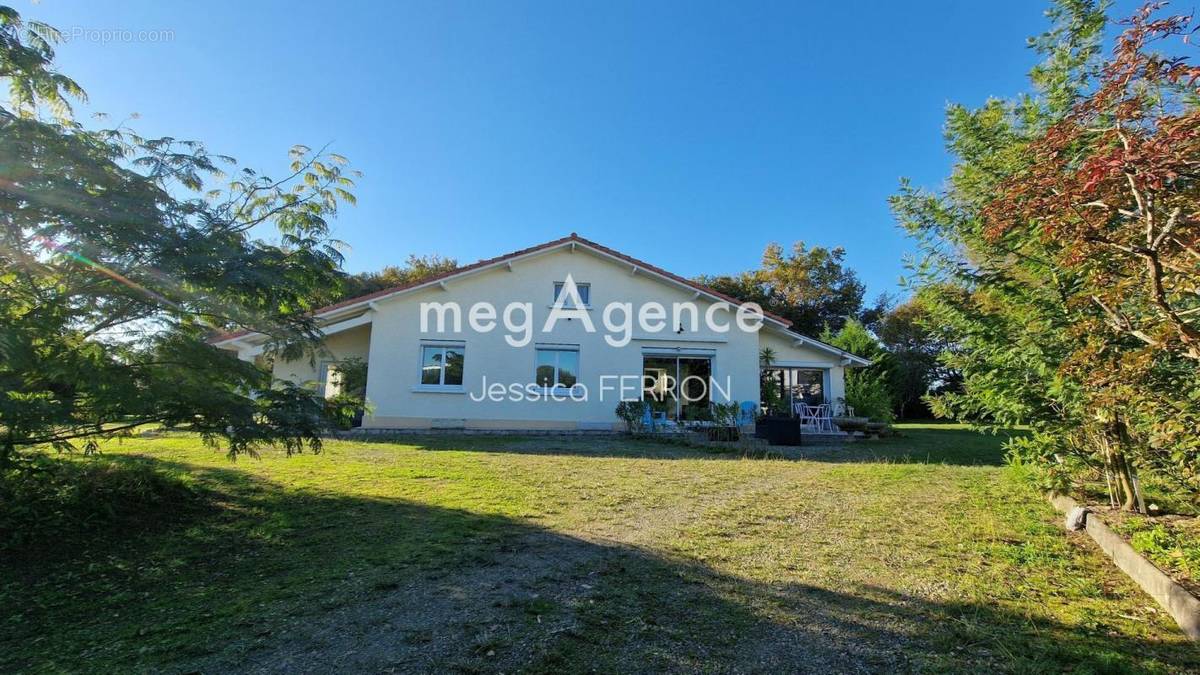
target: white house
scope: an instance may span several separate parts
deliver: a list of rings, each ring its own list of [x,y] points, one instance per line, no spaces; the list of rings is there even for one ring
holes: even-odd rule
[[[760,352],[768,347],[775,353],[771,373],[788,397],[835,405],[844,394],[844,368],[867,365],[868,361],[788,329],[788,321],[772,315],[759,315],[733,298],[573,234],[567,237],[463,267],[436,278],[355,298],[321,309],[316,314],[327,338],[316,360],[275,361],[275,378],[313,384],[329,392],[337,380],[331,376],[340,360],[356,357],[368,363],[367,398],[372,407],[363,427],[406,429],[438,428],[572,430],[611,429],[620,425],[614,411],[619,400],[648,397],[662,416],[676,421],[701,418],[711,402],[760,401]],[[262,335],[243,333],[226,336],[215,344],[251,360],[262,353]]]

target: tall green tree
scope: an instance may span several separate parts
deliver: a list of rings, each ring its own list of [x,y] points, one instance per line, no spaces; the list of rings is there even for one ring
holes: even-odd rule
[[[941,363],[940,356],[955,347],[929,325],[935,320],[918,297],[883,312],[873,328],[858,319],[850,319],[837,331],[826,328],[820,338],[831,345],[871,360],[872,364],[864,369],[851,369],[846,372],[848,399],[852,406],[880,419],[926,417],[931,413],[923,399],[932,391],[955,391],[959,385],[959,375]],[[891,414],[883,412],[886,407],[891,407]]]
[[[960,379],[957,373],[943,365],[940,359],[941,354],[956,347],[932,326],[934,318],[920,298],[913,298],[886,312],[878,322],[875,330],[891,361],[890,383],[897,417],[908,419],[930,416],[931,412],[924,399],[932,392],[957,390]]]
[[[1200,68],[1183,56],[1155,50],[1184,46],[1194,32],[1190,16],[1172,16],[1149,4],[1127,20],[1093,86],[1067,114],[1030,143],[1028,167],[1000,183],[997,196],[983,213],[990,243],[1000,245],[1031,238],[1054,243],[1052,263],[1070,272],[1076,284],[1062,292],[1072,310],[1072,328],[1085,342],[1070,354],[1062,368],[1079,380],[1104,429],[1109,462],[1128,461],[1181,479],[1187,486],[1200,487],[1200,349]]]
[[[869,417],[878,421],[889,422],[893,420],[896,403],[896,394],[894,384],[896,365],[893,356],[884,347],[876,335],[871,332],[864,323],[856,319],[848,319],[839,330],[835,331],[827,327],[821,336],[822,341],[871,361],[871,365],[865,368],[845,369],[845,402],[854,408],[855,415]]]
[[[1136,470],[1152,469],[1197,490],[1197,403],[1195,315],[1198,272],[1196,190],[1200,153],[1196,82],[1200,73],[1185,60],[1152,52],[1153,41],[1186,34],[1188,17],[1156,17],[1151,6],[1129,19],[1109,59],[1101,56],[1104,8],[1085,0],[1063,0],[1052,10],[1053,29],[1031,42],[1046,58],[1032,73],[1033,93],[1014,101],[990,101],[977,111],[954,105],[948,114],[947,139],[957,160],[945,193],[933,194],[904,185],[891,204],[900,221],[919,239],[924,255],[913,267],[921,298],[945,338],[959,347],[945,354],[944,363],[963,374],[964,390],[935,399],[935,410],[965,420],[998,425],[1029,423],[1033,433],[1011,444],[1013,458],[1041,468],[1051,484],[1064,485],[1087,469],[1103,469],[1115,482],[1115,495],[1125,508],[1136,508]]]
[[[24,450],[47,444],[62,449],[151,422],[196,430],[211,444],[223,440],[232,454],[246,452],[263,443],[280,443],[289,451],[321,447],[319,434],[331,416],[324,401],[305,388],[272,384],[268,370],[211,347],[209,337],[224,331],[247,328],[270,336],[268,352],[301,358],[320,338],[309,311],[327,301],[338,284],[340,256],[328,224],[342,202],[353,202],[351,173],[341,157],[296,146],[287,173],[279,180],[242,168],[222,183],[230,158],[212,154],[201,143],[140,136],[127,128],[89,129],[71,119],[69,100],[83,96],[80,87],[53,68],[55,30],[41,24],[24,22],[12,8],[0,8],[0,76],[11,96],[0,110],[0,465],[15,462]],[[258,237],[268,233],[278,245]]]
[[[803,242],[796,242],[789,254],[779,244],[773,243],[766,247],[759,268],[730,276],[701,276],[696,281],[746,302],[756,302],[766,310],[792,320],[794,330],[812,336],[819,335],[827,326],[838,330],[849,317],[858,318],[864,310],[863,302],[865,287],[852,269],[846,266],[844,248],[809,247]]]
[[[1045,469],[1048,485],[1064,486],[1079,465],[1093,462],[1090,416],[1077,380],[1060,371],[1060,365],[1080,340],[1070,330],[1071,321],[1062,291],[1075,283],[1072,275],[1053,265],[1052,243],[1031,239],[994,247],[986,235],[983,213],[1006,177],[1019,173],[1028,162],[1027,148],[1032,139],[1070,111],[1088,81],[1088,72],[1098,55],[1105,16],[1094,2],[1056,4],[1052,14],[1053,28],[1032,42],[1045,59],[1033,72],[1034,94],[1012,101],[990,100],[977,111],[953,104],[947,113],[946,144],[957,160],[944,192],[932,193],[903,184],[891,204],[898,220],[918,241],[923,255],[911,265],[918,296],[934,318],[933,326],[961,349],[942,354],[943,364],[964,374],[963,389],[931,400],[935,413],[986,426],[1030,425],[1031,434],[1010,444],[1012,455]]]

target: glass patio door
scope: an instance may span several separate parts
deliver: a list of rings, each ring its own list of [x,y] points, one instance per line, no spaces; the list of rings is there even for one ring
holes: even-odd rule
[[[686,421],[710,419],[710,390],[712,370],[710,358],[679,357],[678,361],[680,398],[677,418]]]
[[[643,400],[650,404],[652,411],[673,421],[708,419],[711,397],[711,385],[712,365],[711,356],[643,356]]]
[[[812,406],[819,405],[825,403],[824,384],[824,371],[817,369],[798,369],[791,370],[790,382],[788,390],[791,394],[793,401],[801,401]]]
[[[773,388],[781,400],[780,402],[789,412],[794,410],[794,403],[803,402],[811,406],[827,403],[824,384],[825,380],[825,371],[818,368],[796,368],[777,367],[764,370],[766,376],[773,384]],[[764,406],[770,402],[763,400]]]

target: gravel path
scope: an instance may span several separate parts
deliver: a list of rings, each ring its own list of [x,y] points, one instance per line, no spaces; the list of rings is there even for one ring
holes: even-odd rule
[[[326,612],[295,619],[266,635],[225,651],[222,656],[193,664],[198,672],[309,673],[348,672],[363,673],[434,672],[447,670],[505,672],[548,668],[546,657],[559,639],[586,639],[588,619],[580,616],[598,602],[606,602],[604,584],[637,587],[643,574],[650,592],[665,590],[672,595],[649,600],[683,610],[663,636],[649,632],[628,665],[633,670],[639,665],[636,655],[648,651],[670,652],[689,633],[687,607],[740,591],[741,580],[690,568],[695,576],[680,586],[676,564],[647,553],[646,548],[685,534],[688,528],[707,525],[707,519],[752,503],[768,501],[795,481],[794,476],[783,472],[762,476],[740,476],[716,490],[633,515],[615,527],[611,523],[595,528],[610,536],[581,532],[577,537],[537,530],[506,542],[485,562],[470,568],[431,574],[396,588],[383,588]],[[903,629],[896,628],[897,614],[891,611],[875,617],[840,616],[828,608],[828,599],[818,594],[803,599],[788,626],[765,617],[725,648],[721,660],[747,672],[873,672],[905,669]],[[703,667],[704,645],[687,645],[701,659],[658,664],[655,669],[688,672]]]

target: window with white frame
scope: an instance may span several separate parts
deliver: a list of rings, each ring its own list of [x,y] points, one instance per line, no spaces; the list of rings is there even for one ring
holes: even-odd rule
[[[590,307],[590,284],[586,283],[575,283],[579,298],[584,307]],[[565,285],[565,282],[555,282],[554,287],[553,302],[557,303]],[[564,306],[570,307],[569,304]]]
[[[550,347],[543,348],[539,346],[536,350],[536,360],[535,381],[540,385],[547,388],[560,387],[571,388],[577,383],[579,371],[579,353],[578,348]]]
[[[420,385],[433,387],[444,386],[462,387],[463,381],[463,370],[465,359],[465,345],[422,345]]]

